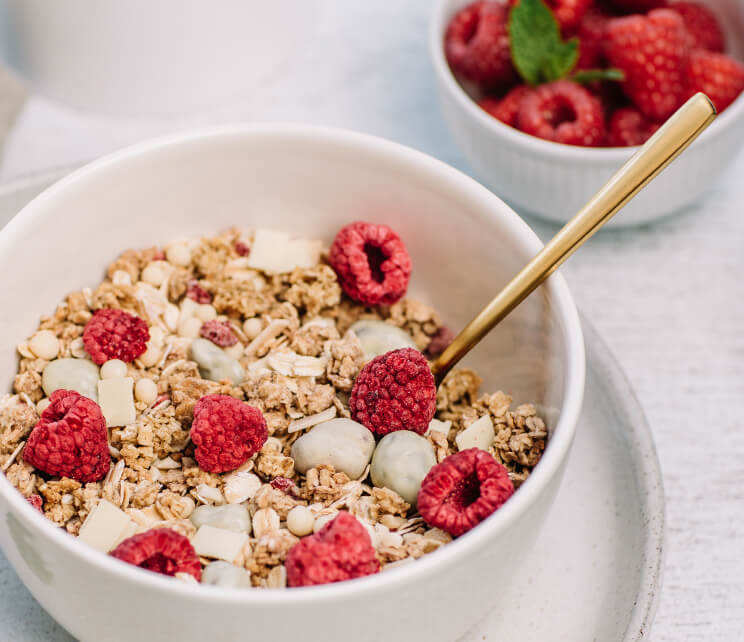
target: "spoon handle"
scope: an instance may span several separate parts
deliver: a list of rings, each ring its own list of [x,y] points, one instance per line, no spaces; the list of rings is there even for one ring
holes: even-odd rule
[[[432,364],[432,371],[438,385],[452,367],[497,324],[515,308],[557,268],[648,183],[688,147],[716,116],[715,108],[707,96],[698,92],[673,114],[666,122],[618,171],[592,198],[494,298],[455,338],[449,346]]]

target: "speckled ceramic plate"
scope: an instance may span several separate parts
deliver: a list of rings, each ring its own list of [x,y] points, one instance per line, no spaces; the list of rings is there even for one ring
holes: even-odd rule
[[[587,351],[587,386],[584,409],[562,486],[531,557],[513,583],[505,587],[493,612],[458,642],[497,642],[519,638],[520,642],[635,642],[648,639],[662,580],[664,527],[664,498],[661,474],[651,434],[643,412],[622,370],[594,329],[584,319],[584,333]],[[0,601],[0,639],[43,642],[72,640],[41,608],[22,585],[0,553],[0,586],[7,599]]]
[[[587,383],[584,408],[562,486],[533,551],[532,557],[511,585],[505,586],[494,611],[458,642],[493,642],[515,639],[525,642],[634,642],[648,639],[662,580],[664,549],[664,498],[662,478],[653,440],[645,416],[622,370],[596,331],[583,319],[587,356]]]

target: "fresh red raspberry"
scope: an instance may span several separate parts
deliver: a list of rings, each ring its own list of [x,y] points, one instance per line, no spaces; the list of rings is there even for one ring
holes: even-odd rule
[[[355,517],[347,512],[339,512],[337,516],[315,534],[302,539],[289,550],[286,559],[287,582],[290,587],[309,586],[343,581],[365,576],[379,572],[380,564],[368,533]]]
[[[572,81],[560,80],[552,83],[538,86],[535,90],[524,97],[521,104],[518,119],[519,128],[524,132],[544,139],[569,145],[596,146],[603,144],[605,137],[605,126],[603,110],[600,100],[583,87]]]
[[[575,32],[579,45],[579,55],[576,65],[576,69],[593,69],[606,67],[606,62],[604,58],[604,37],[609,16],[596,7],[590,7],[583,16]]]
[[[431,468],[422,482],[417,501],[418,510],[425,521],[431,526],[440,528],[455,537],[462,535],[484,520],[504,504],[515,491],[505,467],[496,461],[493,456],[486,451],[476,448],[471,448],[446,457],[441,463]]]
[[[363,367],[355,380],[349,402],[352,418],[380,436],[399,430],[408,430],[421,434],[426,431],[436,409],[436,389],[433,376],[428,363],[421,353],[411,347],[391,351],[374,358]]]
[[[191,439],[196,446],[195,457],[200,467],[207,472],[220,473],[235,470],[262,448],[268,436],[267,427],[264,417],[258,409],[230,396],[211,394],[200,398],[194,406],[194,417],[191,429]]]
[[[178,573],[187,573],[193,576],[197,581],[201,581],[201,565],[198,557],[188,538],[169,528],[156,528],[130,537],[121,542],[109,555],[120,560],[147,570],[165,575],[172,576]]]
[[[688,87],[687,98],[698,91],[706,93],[714,104],[719,113],[728,107],[740,94],[744,88],[744,66],[726,55],[700,50],[696,50],[691,54],[686,72]]]
[[[228,321],[221,321],[213,319],[204,323],[200,330],[200,336],[208,340],[221,347],[228,347],[234,345],[239,341]]]
[[[342,228],[334,240],[329,253],[329,261],[336,273],[343,290],[354,300],[365,305],[392,305],[405,295],[412,268],[411,260],[401,238],[387,225],[362,222],[355,222]]]
[[[86,325],[83,334],[83,341],[85,349],[95,363],[100,365],[111,359],[118,359],[125,362],[132,362],[146,351],[146,344],[150,337],[148,326],[143,319],[119,309],[101,309],[96,311]]]
[[[434,358],[440,355],[450,344],[455,337],[455,333],[447,326],[442,326],[432,337],[426,349],[425,355],[429,358]]]
[[[532,91],[527,85],[519,85],[509,91],[502,99],[487,97],[478,101],[478,105],[492,116],[508,125],[516,128],[518,115],[522,100],[526,95]]]
[[[594,0],[545,0],[545,4],[551,9],[553,15],[564,32],[569,32],[576,28],[587,11],[592,4]],[[509,0],[509,5],[513,7],[519,4],[519,0]]]
[[[249,245],[242,241],[237,241],[235,244],[235,250],[239,256],[249,256],[251,249]]]
[[[212,295],[195,280],[189,281],[187,292],[187,297],[200,304],[208,304],[212,302]]]
[[[651,10],[667,6],[667,0],[609,0],[609,5],[618,12],[623,13],[628,13],[637,14],[646,13]]]
[[[707,6],[694,2],[676,2],[668,7],[682,17],[686,28],[692,39],[692,48],[701,49],[722,53],[725,49],[725,38],[719,22],[716,16]]]
[[[661,124],[650,121],[639,111],[632,107],[624,107],[616,110],[610,118],[608,138],[608,145],[614,147],[642,145],[660,126]]]
[[[104,417],[98,404],[74,391],[60,389],[51,393],[49,406],[44,410],[39,421],[31,432],[23,452],[24,461],[36,468],[51,475],[71,478],[82,483],[99,481],[106,476],[110,467],[110,457],[108,445],[108,434]]]
[[[446,58],[453,72],[464,79],[477,83],[484,89],[500,90],[509,87],[517,78],[512,62],[507,25],[508,25],[509,8],[501,2],[481,0],[467,6],[454,15],[446,31],[444,45]]]
[[[43,501],[40,495],[36,494],[32,494],[26,498],[29,504],[31,504],[34,508],[43,513],[42,505]]]
[[[645,116],[651,120],[662,121],[672,114],[684,101],[686,93],[684,76],[690,50],[690,37],[679,14],[667,9],[659,9],[649,12],[647,16],[633,15],[609,20],[606,31],[605,52],[610,66],[620,69],[626,75],[622,85],[624,92]]]

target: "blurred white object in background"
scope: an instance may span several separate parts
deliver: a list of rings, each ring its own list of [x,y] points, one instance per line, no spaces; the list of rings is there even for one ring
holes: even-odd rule
[[[224,101],[245,95],[255,83],[274,73],[293,56],[302,55],[304,36],[311,32],[309,26],[317,12],[314,0],[222,0],[216,4],[200,0],[69,0],[60,3],[42,0],[2,0],[4,55],[37,92],[85,111],[135,116],[183,116],[214,108]]]

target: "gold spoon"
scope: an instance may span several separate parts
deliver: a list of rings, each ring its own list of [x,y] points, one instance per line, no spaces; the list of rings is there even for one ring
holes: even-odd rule
[[[673,114],[666,122],[619,170],[593,197],[493,299],[455,338],[430,366],[438,386],[450,369],[497,324],[501,321],[604,224],[694,141],[716,116],[716,109],[704,93],[697,93]]]

